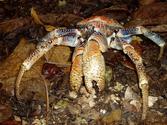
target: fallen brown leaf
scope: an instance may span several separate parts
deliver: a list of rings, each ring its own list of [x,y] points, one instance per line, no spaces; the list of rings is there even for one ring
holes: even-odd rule
[[[6,121],[5,121],[1,123],[0,124],[3,125],[19,125],[23,124],[19,121],[12,120],[8,120]]]
[[[23,38],[13,52],[7,59],[0,63],[0,70],[1,72],[0,77],[0,81],[3,85],[3,88],[8,92],[11,94],[12,94],[14,86],[15,80],[21,65],[25,58],[29,56],[31,52],[35,49],[35,45],[33,43],[29,43]],[[43,81],[40,76],[38,72],[41,72],[42,68],[42,67],[46,60],[43,56],[42,58],[38,60],[30,70],[26,72],[25,73],[22,79],[21,83],[20,90],[26,90],[37,93],[38,97],[44,97],[45,99],[44,86]],[[66,64],[70,56],[71,52],[69,48],[67,47],[55,47],[49,51],[46,55],[47,55],[49,61],[61,63]]]
[[[128,9],[127,5],[114,5],[108,8],[105,8],[97,11],[94,13],[92,14],[95,15],[100,15],[104,16],[104,15],[117,20],[119,21],[124,19],[128,18]]]
[[[10,118],[11,117],[13,112],[12,113],[12,109],[11,106],[6,104],[7,105],[4,105],[0,104],[0,125],[1,123],[2,122]]]
[[[140,9],[137,9],[137,11],[133,13],[132,20],[125,25],[128,27],[134,26],[145,25],[143,26],[157,25],[166,24],[167,22],[167,4],[166,4],[163,2],[157,2],[159,3],[155,3],[147,5],[145,5],[138,8]]]
[[[39,15],[42,22],[45,22],[43,23],[52,25],[56,27],[62,26],[66,26],[67,27],[71,25],[74,25],[83,19],[82,17],[72,14],[59,14],[49,13],[45,15]]]
[[[42,21],[41,23],[41,19],[40,21],[38,14],[37,16],[37,13],[33,7],[31,9],[31,15],[33,18],[35,23],[37,24],[44,25]]]
[[[33,7],[31,9],[31,15],[33,18],[36,24],[39,24],[45,27],[46,31],[52,31],[56,28],[53,26],[49,25],[45,25],[40,19],[37,13]]]
[[[133,15],[133,18],[136,19],[146,19],[151,18],[153,19],[159,17],[163,17],[167,15],[166,10],[167,12],[167,4],[166,4],[163,2],[159,2],[157,3],[151,4],[138,7],[140,8],[138,9],[137,10]]]
[[[31,18],[25,17],[27,18],[21,18],[23,17],[19,18],[13,19],[3,22],[0,23],[0,32],[3,33],[8,33],[18,29],[19,28],[21,28],[31,23],[32,19],[31,21]]]
[[[142,5],[149,5],[158,1],[160,0],[139,0],[139,3]]]
[[[78,22],[84,18],[77,16],[73,14],[57,14],[50,13],[43,15],[39,15],[39,17],[43,23],[47,24],[51,24],[50,25],[46,25],[46,28],[48,28],[50,32],[50,29],[52,29],[52,25],[58,27],[63,25],[64,26],[68,26],[76,24]],[[3,33],[7,33],[12,32],[19,29],[20,28],[22,28],[28,25],[33,24],[33,19],[34,18],[30,17],[21,18],[23,17],[9,20],[2,22],[0,22],[0,32]]]

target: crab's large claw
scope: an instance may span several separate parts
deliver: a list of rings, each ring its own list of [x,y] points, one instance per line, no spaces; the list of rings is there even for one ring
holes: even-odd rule
[[[34,52],[27,58],[26,58],[24,62],[22,63],[21,68],[19,71],[19,73],[16,79],[15,86],[15,94],[18,100],[20,97],[20,93],[19,88],[22,77],[23,76],[25,71],[29,70],[36,61],[40,58],[55,45],[64,45],[73,47],[77,45],[78,41],[78,36],[80,36],[80,34],[78,30],[74,29],[55,29],[55,30],[49,33],[44,37],[42,38],[42,42],[38,44]]]
[[[107,49],[107,41],[105,37],[101,34],[96,32],[91,35],[86,44],[83,55],[83,71],[85,83],[86,88],[89,93],[95,93],[100,91],[104,89],[105,83],[105,65],[104,58],[101,52],[105,52]]]
[[[124,29],[120,29],[117,34],[119,36],[117,37],[122,37],[126,38],[128,36],[142,34],[146,37],[150,39],[151,40],[160,47],[160,51],[159,53],[158,60],[161,58],[164,52],[165,42],[159,35],[153,32],[152,32],[146,28],[142,26],[138,26],[138,27]]]
[[[131,45],[125,42],[122,42],[122,48],[124,53],[128,55],[133,62],[135,64],[139,80],[139,87],[141,88],[142,92],[143,106],[142,119],[144,120],[146,117],[146,115],[148,107],[148,80],[145,72],[145,68],[144,68],[141,56],[139,55]]]
[[[72,59],[72,65],[70,75],[70,85],[72,90],[76,92],[78,92],[80,88],[82,83],[83,83],[83,56],[84,46],[80,45],[82,46],[78,45],[75,49]]]

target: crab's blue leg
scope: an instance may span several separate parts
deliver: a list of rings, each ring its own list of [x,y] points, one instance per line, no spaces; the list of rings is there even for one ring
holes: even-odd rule
[[[148,29],[142,26],[138,26],[138,27],[129,28],[125,29],[119,29],[117,33],[117,36],[120,37],[124,37],[124,38],[128,37],[132,35],[136,35],[141,34],[150,39],[151,40],[160,47],[160,52],[158,57],[158,61],[162,56],[164,51],[165,43],[165,41],[157,34],[153,32],[152,32]]]
[[[80,33],[77,29],[67,29],[63,28],[65,29],[56,29],[53,31],[49,33],[44,37],[40,40],[43,41],[39,43],[36,48],[34,52],[27,58],[25,60],[22,64],[18,75],[16,79],[15,86],[15,94],[18,99],[20,98],[19,88],[22,76],[23,76],[24,72],[30,69],[34,63],[46,53],[55,45],[64,45],[74,47],[76,46],[78,42],[78,38],[81,34]]]

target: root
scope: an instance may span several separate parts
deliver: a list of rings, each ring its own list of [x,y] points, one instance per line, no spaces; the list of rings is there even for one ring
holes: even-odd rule
[[[45,91],[45,95],[46,107],[46,125],[48,125],[48,121],[49,111],[49,96],[48,89],[47,82],[44,77],[40,72],[36,70],[37,71],[44,82]]]

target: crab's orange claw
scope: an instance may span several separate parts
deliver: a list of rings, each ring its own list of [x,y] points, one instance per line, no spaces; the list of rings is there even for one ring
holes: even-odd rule
[[[83,70],[85,82],[85,85],[89,93],[93,93],[98,92],[103,90],[105,85],[105,66],[104,57],[103,57],[101,52],[99,48],[99,45],[97,41],[91,39],[91,40],[88,41],[85,47],[85,49],[83,55]]]
[[[82,55],[78,55],[78,57],[77,55],[73,61],[70,75],[70,85],[72,90],[76,92],[78,92],[83,81],[83,77],[82,62]]]
[[[99,45],[99,50],[102,52],[106,52],[108,49],[108,44],[107,40],[104,35],[105,34],[101,34],[100,32],[95,32],[89,37],[88,42],[89,45],[89,41],[92,40],[96,41]]]
[[[73,55],[72,61],[72,65],[70,75],[70,85],[72,90],[76,92],[78,92],[83,81],[83,52],[84,48],[82,47],[76,47]]]
[[[123,52],[128,55],[133,62],[135,64],[139,80],[139,87],[140,87],[142,91],[143,105],[142,119],[144,120],[146,119],[146,115],[148,107],[148,80],[146,75],[144,66],[142,60],[141,56],[134,50],[133,46],[130,45],[130,44],[123,42],[122,44]]]

